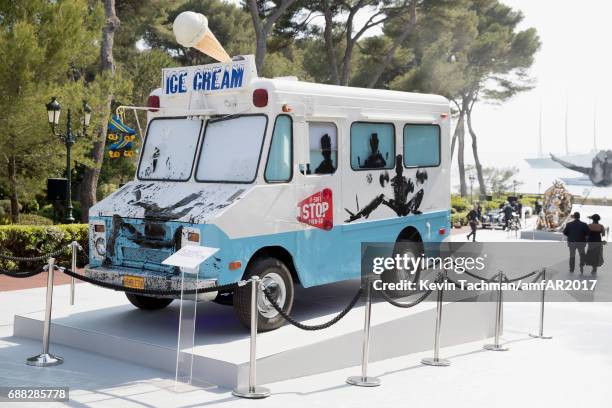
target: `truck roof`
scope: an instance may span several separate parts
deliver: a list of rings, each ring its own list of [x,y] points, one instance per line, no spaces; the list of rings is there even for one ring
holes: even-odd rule
[[[323,84],[301,81],[294,77],[263,78],[258,76],[254,64],[254,57],[249,55],[228,63],[221,63],[190,67],[167,68],[162,71],[162,88],[153,92],[160,97],[160,116],[175,115],[230,114],[261,112],[267,107],[272,107],[275,112],[280,105],[288,104],[296,114],[301,112],[305,115],[321,114],[345,116],[352,110],[398,115],[428,113],[449,113],[449,102],[444,96],[407,92]],[[253,103],[253,94],[256,89],[266,89],[268,98],[266,107],[255,107]]]
[[[279,77],[271,79],[263,78],[258,78],[252,82],[252,88],[265,88],[272,90],[280,95],[284,94],[289,95],[316,96],[330,98],[338,98],[358,101],[371,100],[406,103],[416,103],[448,106],[449,102],[445,97],[438,95],[389,90],[322,84],[303,81],[298,80],[294,77]]]

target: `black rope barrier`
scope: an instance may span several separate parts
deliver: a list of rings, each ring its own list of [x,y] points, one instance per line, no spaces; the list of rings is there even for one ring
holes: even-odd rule
[[[525,275],[516,278],[510,279],[504,274],[504,279],[506,283],[511,283],[525,279],[530,277],[538,273],[536,270]]]
[[[46,271],[45,267],[44,266],[39,269],[34,271],[12,271],[1,268],[0,269],[0,275],[4,275],[13,278],[27,278],[35,276],[40,274],[41,273]]]
[[[177,290],[138,289],[109,283],[79,274],[66,268],[59,268],[63,273],[67,275],[88,283],[109,289],[137,294],[153,296],[173,296],[188,295],[200,293],[205,293],[235,289],[241,285],[241,283],[234,283],[197,289]]]
[[[415,306],[424,301],[434,290],[430,289],[425,292],[418,298],[411,302],[399,302],[394,299],[390,296],[384,290],[378,291],[385,300],[392,305],[396,307],[403,308],[410,308]]]
[[[276,302],[266,287],[261,287],[266,298],[277,312],[288,322],[297,328],[308,331],[314,331],[324,329],[330,327],[342,319],[355,305],[363,292],[363,288],[360,288],[345,309],[344,309],[333,318],[327,322],[315,325],[307,325],[297,321],[282,310],[282,309]]]
[[[462,287],[460,283],[448,277],[446,277],[445,280],[450,283],[451,283],[460,288]]]
[[[69,245],[47,254],[33,257],[21,257],[10,255],[0,253],[0,259],[10,260],[16,262],[28,262],[45,261],[49,258],[53,258],[69,249],[71,245]]]
[[[541,279],[544,276],[545,272],[543,269],[531,282],[534,283]]]
[[[465,270],[463,273],[475,279],[487,282],[490,282],[496,279],[499,275],[499,273],[495,275],[490,278],[485,278],[478,275]]]

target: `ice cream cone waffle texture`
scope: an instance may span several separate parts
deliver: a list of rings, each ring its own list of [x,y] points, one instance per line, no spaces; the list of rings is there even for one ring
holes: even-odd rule
[[[227,62],[232,61],[230,57],[208,27],[208,20],[203,14],[187,11],[179,14],[174,21],[173,26],[173,32],[178,43],[185,47],[193,47],[217,60],[221,62]]]
[[[207,30],[204,35],[197,43],[193,48],[197,49],[200,51],[221,62],[228,62],[232,60],[219,42],[211,31]]]

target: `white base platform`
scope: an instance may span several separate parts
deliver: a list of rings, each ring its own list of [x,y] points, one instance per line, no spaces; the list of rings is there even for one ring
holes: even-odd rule
[[[563,241],[567,238],[560,232],[549,231],[537,230],[522,230],[520,233],[520,239],[533,240],[558,241]]]
[[[178,301],[161,311],[147,312],[135,309],[122,294],[84,284],[77,287],[77,304],[73,306],[55,306],[53,313],[51,342],[174,373],[178,322]],[[363,305],[358,304],[345,318],[331,328],[313,332],[305,332],[287,324],[278,330],[258,335],[258,384],[267,383],[335,370],[360,364],[363,326]],[[198,310],[196,345],[194,355],[194,379],[228,388],[246,384],[248,373],[249,337],[248,330],[239,324],[233,313],[233,308],[212,303],[199,303]],[[370,362],[433,349],[435,302],[423,302],[412,309],[398,309],[386,303],[373,304],[370,352]],[[455,302],[444,305],[441,346],[449,346],[487,338],[493,335],[495,304],[491,302]],[[301,322],[312,324],[326,321],[345,306],[357,290],[359,282],[345,282],[316,288],[297,289],[293,315]],[[39,340],[42,332],[43,312],[15,315],[14,336]]]

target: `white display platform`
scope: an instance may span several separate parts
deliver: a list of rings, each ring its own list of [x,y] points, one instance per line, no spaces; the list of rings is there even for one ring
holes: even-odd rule
[[[560,232],[549,231],[537,230],[521,230],[520,233],[520,239],[533,240],[558,241],[565,241],[566,237]]]
[[[153,312],[142,311],[133,307],[121,293],[83,284],[77,286],[77,300],[74,306],[54,305],[51,333],[51,342],[167,371],[174,372],[178,323],[178,302],[173,302],[168,308]],[[303,331],[288,324],[278,330],[260,334],[258,338],[257,380],[262,384],[359,365],[361,353],[364,313],[363,304],[359,303],[345,318],[330,328],[318,331]],[[249,331],[239,324],[231,307],[210,303],[200,303],[198,307],[193,377],[199,381],[229,388],[246,383],[248,378]],[[372,308],[372,323],[370,349],[370,362],[432,349],[433,345],[435,316],[435,301],[429,301],[410,309],[400,309],[385,303],[375,303]],[[495,306],[494,302],[455,302],[445,304],[441,340],[442,347],[491,337],[493,333]],[[296,301],[292,315],[301,322],[315,324],[327,321],[348,303],[358,288],[359,282],[345,282],[316,288],[296,289]],[[43,312],[15,315],[14,336],[41,339]]]

